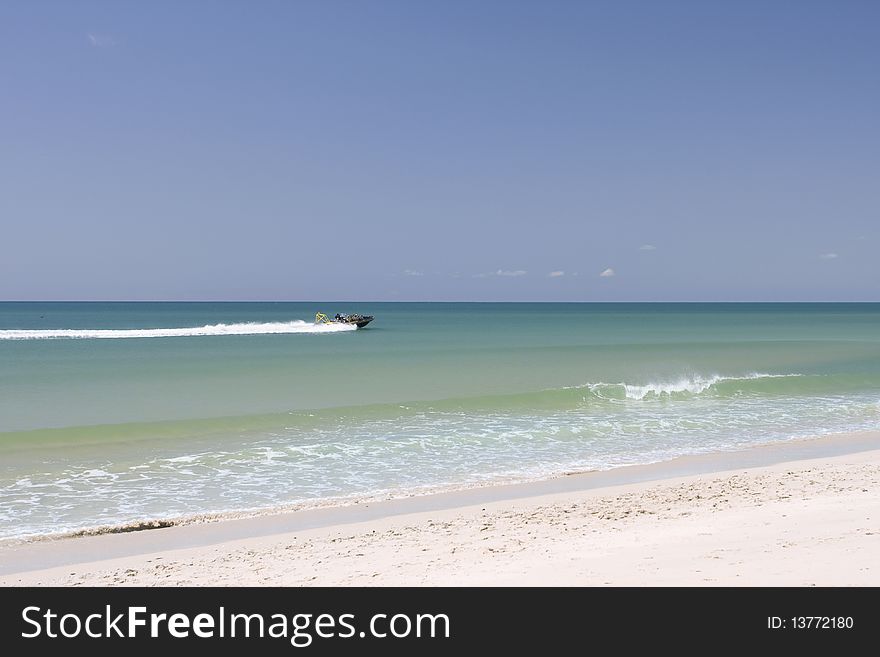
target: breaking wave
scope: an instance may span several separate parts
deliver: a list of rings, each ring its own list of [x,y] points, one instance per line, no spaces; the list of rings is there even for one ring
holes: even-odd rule
[[[626,399],[639,400],[677,396],[682,394],[691,395],[698,395],[725,383],[732,382],[758,381],[765,379],[783,379],[800,377],[800,374],[777,374],[756,373],[743,376],[697,376],[664,382],[652,382],[642,385],[629,384],[624,382],[615,384],[605,383],[588,384],[586,387],[599,396],[607,392],[622,391]]]
[[[355,326],[344,324],[316,324],[299,320],[285,322],[216,324],[197,327],[168,328],[124,329],[13,329],[0,330],[0,340],[41,340],[64,339],[114,339],[186,337],[282,334],[323,334],[357,330]]]

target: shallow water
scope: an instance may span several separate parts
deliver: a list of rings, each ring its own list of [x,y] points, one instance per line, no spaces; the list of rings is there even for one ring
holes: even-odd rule
[[[878,428],[880,417],[880,304],[562,304],[0,303],[0,537],[36,535],[146,519],[279,506],[340,498],[404,494],[441,488],[544,477],[574,470],[601,469],[812,435]],[[310,321],[318,310],[330,313],[356,311],[377,316],[368,329],[354,331],[316,330]]]

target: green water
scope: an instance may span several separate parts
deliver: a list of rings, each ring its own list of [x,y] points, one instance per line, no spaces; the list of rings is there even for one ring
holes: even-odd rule
[[[440,488],[546,476],[572,470],[604,468],[811,435],[877,428],[880,414],[880,304],[602,304],[0,303],[0,537],[40,534],[153,518],[260,508],[341,498],[410,493]],[[318,332],[310,322],[318,309],[328,313],[355,311],[377,316],[367,330]]]

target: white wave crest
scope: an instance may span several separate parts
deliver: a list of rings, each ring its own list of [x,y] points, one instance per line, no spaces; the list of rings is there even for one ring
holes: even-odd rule
[[[625,390],[626,398],[631,399],[641,400],[651,396],[666,396],[677,393],[699,394],[705,391],[717,383],[725,379],[725,377],[713,376],[708,378],[697,377],[668,382],[660,382],[638,385],[622,384]]]
[[[283,334],[322,334],[351,331],[356,330],[357,326],[346,324],[316,324],[299,320],[287,322],[217,324],[198,327],[169,328],[129,329],[18,329],[0,330],[0,340],[89,339],[108,339],[215,336]]]
[[[601,395],[602,390],[610,388],[623,388],[626,399],[643,400],[649,398],[666,397],[676,394],[698,394],[702,393],[719,383],[727,381],[740,381],[770,378],[778,378],[799,377],[801,374],[781,374],[753,373],[742,376],[697,376],[662,382],[650,382],[643,385],[630,384],[623,382],[614,384],[604,383],[588,384],[588,388]]]

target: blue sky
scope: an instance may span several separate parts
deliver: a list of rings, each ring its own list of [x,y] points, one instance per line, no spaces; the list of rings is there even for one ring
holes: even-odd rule
[[[0,12],[0,299],[703,300],[880,300],[880,77],[880,2],[768,2],[7,2]]]

